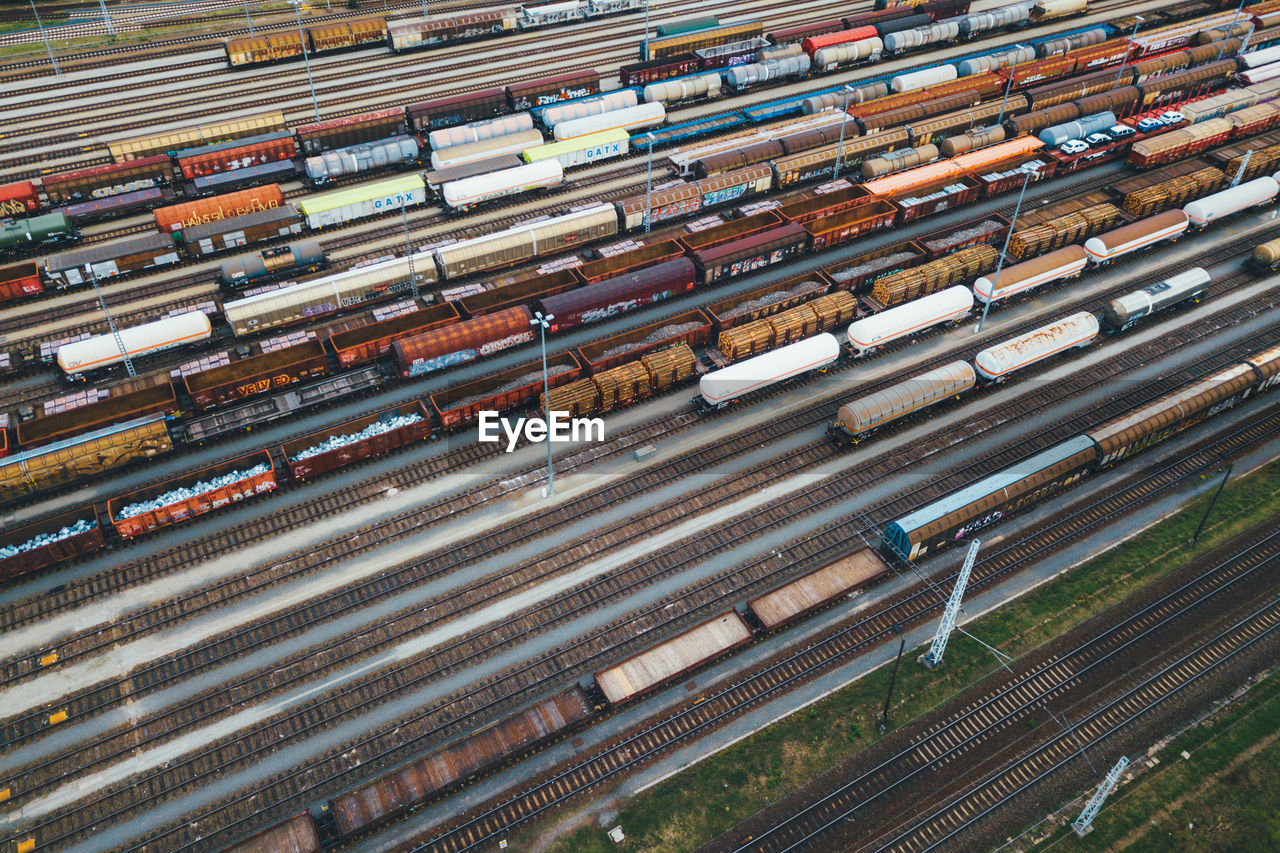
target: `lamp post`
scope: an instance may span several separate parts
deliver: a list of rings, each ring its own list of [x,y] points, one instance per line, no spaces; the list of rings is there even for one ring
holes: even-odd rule
[[[414,254],[410,245],[407,217],[407,205],[403,205],[402,210],[403,226],[410,277],[412,298],[416,301],[419,296],[418,280],[414,268]]]
[[[544,386],[544,399],[546,403],[547,422],[548,428],[547,447],[548,485],[545,496],[550,497],[554,492],[554,478],[552,460],[552,447],[550,438],[551,410],[551,402],[549,396],[549,382],[547,368],[545,340],[546,332],[554,318],[552,314],[544,315],[539,311],[535,311],[530,325],[539,327],[541,335],[541,343]]]
[[[320,122],[320,115],[310,67],[305,35],[301,24],[300,13],[300,6],[304,0],[292,0],[295,12],[307,76],[316,122]]]
[[[975,334],[981,333],[991,305],[994,300],[999,278],[1012,234],[1016,226],[1016,222],[1025,193],[1033,172],[1027,170],[1025,174],[1024,181],[1021,190],[1004,244],[998,260],[998,264],[993,276],[991,290]]]
[[[645,0],[645,8],[644,31],[642,41],[642,45],[640,61],[646,61],[649,59],[648,52],[649,18],[650,11],[649,0]]]
[[[647,236],[650,233],[651,221],[652,159],[653,153],[652,149],[653,143],[653,132],[648,132],[647,137],[649,143],[648,150],[648,162],[646,184],[646,196],[644,220],[644,231]]]
[[[60,77],[60,67],[52,50],[51,45],[43,29],[42,23],[35,5],[34,0],[29,0],[41,37],[44,42],[56,76]]]
[[[253,37],[255,34],[251,18],[248,0],[245,0],[244,5],[245,14],[250,36]]]
[[[1127,51],[1118,71],[1113,88],[1118,86],[1124,69],[1127,65],[1129,52]],[[1145,19],[1140,15],[1135,15],[1135,23],[1130,38],[1131,40],[1136,37],[1136,34],[1140,25]]]
[[[836,180],[838,176],[839,170],[843,157],[843,147],[848,114],[847,111],[848,101],[852,90],[850,86],[846,84],[842,96],[842,116],[837,154],[832,172],[832,181]]]

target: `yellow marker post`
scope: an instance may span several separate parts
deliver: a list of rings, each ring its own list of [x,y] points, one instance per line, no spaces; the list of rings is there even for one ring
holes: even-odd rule
[[[28,853],[35,849],[36,843],[35,838],[32,837],[19,842],[16,849],[18,853]]]
[[[6,788],[4,789],[0,789],[0,802],[3,802],[9,799],[11,795],[11,788]]]
[[[54,725],[62,722],[67,719],[68,715],[66,710],[62,710],[57,712],[49,717],[49,724]]]
[[[45,667],[50,666],[57,662],[59,658],[57,652],[52,652],[40,658],[40,665]]]

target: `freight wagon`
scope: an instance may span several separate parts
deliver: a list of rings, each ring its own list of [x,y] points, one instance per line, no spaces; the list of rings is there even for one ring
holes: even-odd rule
[[[108,517],[121,538],[126,540],[139,535],[198,517],[230,504],[272,491],[277,487],[276,473],[270,455],[264,451],[258,451],[110,499],[107,504]]]
[[[224,262],[219,266],[218,282],[228,288],[245,288],[292,276],[320,270],[327,265],[327,260],[318,241],[306,240],[293,244],[264,249],[254,254],[241,256]]]
[[[544,377],[541,360],[519,365],[489,376],[447,389],[430,396],[432,408],[443,431],[452,432],[475,421],[481,412],[492,411],[502,413],[517,409],[537,399],[544,389]],[[582,366],[571,351],[548,357],[546,364],[546,386],[553,389],[576,380],[581,376]]]
[[[322,344],[316,341],[308,341],[301,344],[243,359],[182,378],[195,411],[203,412],[243,399],[263,394],[309,378],[324,376],[329,371],[329,361]]]
[[[15,528],[0,534],[0,581],[7,581],[25,575],[39,572],[59,562],[94,553],[105,548],[105,543],[97,509],[91,505]]]
[[[138,326],[122,328],[117,334],[100,335],[58,347],[56,354],[57,365],[67,376],[81,376],[120,364],[127,356],[131,359],[139,359],[151,354],[208,340],[212,334],[212,326],[207,315],[196,310]]]
[[[419,400],[327,428],[285,443],[279,448],[293,479],[303,480],[312,475],[327,473],[349,464],[384,454],[416,441],[424,440],[431,435],[431,416]]]
[[[1161,442],[1251,396],[1272,386],[1280,370],[1280,346],[1272,348],[1111,420],[889,523],[884,529],[882,543],[885,553],[896,559],[916,560],[927,556],[1044,499],[1099,470]]]
[[[971,365],[964,361],[957,361],[935,370],[920,374],[888,388],[862,397],[840,407],[836,420],[829,425],[827,432],[840,444],[856,444],[873,434],[886,425],[911,416],[950,399],[954,399],[976,386],[977,376]]]

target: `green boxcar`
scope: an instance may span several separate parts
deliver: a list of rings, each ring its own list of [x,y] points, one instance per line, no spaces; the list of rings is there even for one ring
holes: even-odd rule
[[[713,16],[703,16],[657,25],[656,32],[658,37],[666,37],[715,27],[719,25],[718,17]]]
[[[51,213],[25,219],[21,219],[0,225],[0,252],[8,252],[43,244],[55,244],[71,242],[79,239],[79,235],[65,215],[61,213]]]

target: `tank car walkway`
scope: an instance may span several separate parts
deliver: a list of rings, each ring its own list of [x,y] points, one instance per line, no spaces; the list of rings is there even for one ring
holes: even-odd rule
[[[292,744],[279,751],[277,768],[287,766],[397,717],[496,669],[527,657],[534,652],[583,634],[593,626],[622,615],[644,602],[676,591],[696,579],[688,575],[659,584],[511,649],[464,674],[441,680],[429,691],[380,706],[376,711],[306,741]],[[82,779],[21,810],[19,814],[32,815],[49,810],[135,770],[167,761],[176,755],[323,690],[355,672],[350,671],[323,683],[245,711],[214,725],[188,733],[160,747],[138,754],[130,761]],[[482,627],[487,621],[563,589],[582,578],[597,574],[673,541],[707,523],[705,516],[691,520],[661,535],[580,567],[571,575],[444,626],[374,660],[363,662],[352,668],[359,671],[421,651],[446,637]],[[788,538],[831,521],[902,486],[901,476],[806,518],[788,531]],[[774,485],[716,514],[717,519],[748,511],[774,495],[790,491],[818,477],[837,473],[850,463],[852,456],[843,458],[794,481]],[[745,544],[699,566],[702,576],[718,572],[778,543],[760,541]],[[216,795],[223,785],[244,785],[251,773],[236,774],[188,798],[192,806]],[[999,443],[1004,436],[994,432],[969,441],[966,452],[978,453]],[[1275,316],[1265,315],[1232,330],[1231,339],[1274,324]],[[1099,356],[1096,350],[1088,357],[1068,365],[1060,365],[1044,377],[1047,381],[1074,369],[1084,369]],[[1019,393],[1015,385],[981,401],[978,408],[986,408]],[[944,425],[934,422],[903,431],[901,438],[908,441]],[[1085,400],[1072,400],[1043,415],[1045,419],[1065,416]],[[1129,346],[1160,332],[1158,326],[1121,341]],[[1187,355],[1208,352],[1228,341],[1222,339],[1192,348]],[[958,408],[948,419],[974,413],[972,407]],[[158,819],[159,812],[145,819],[148,826]],[[933,470],[923,470],[909,476],[929,476]],[[1141,373],[1152,374],[1160,371],[1150,368]],[[1252,287],[1235,295],[1242,298]],[[928,346],[940,346],[935,339]]]

